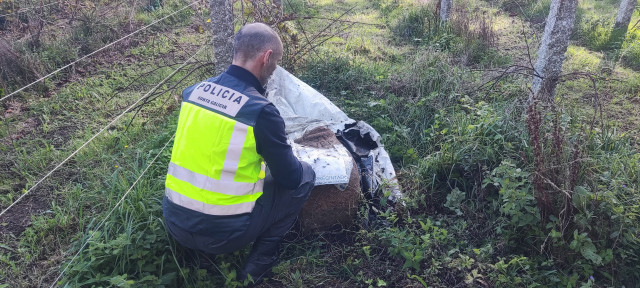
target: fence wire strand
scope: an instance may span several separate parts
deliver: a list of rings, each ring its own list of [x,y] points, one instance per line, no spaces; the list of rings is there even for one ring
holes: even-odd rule
[[[107,48],[112,46],[129,37],[154,25],[159,22],[172,16],[183,10],[192,6],[201,1],[197,0],[170,14],[157,20],[129,34],[102,47],[56,70],[27,85],[19,89],[12,92],[4,97],[0,98],[0,102],[14,95],[39,82],[44,80],[73,65],[78,62],[83,60]]]
[[[15,14],[23,13],[26,11],[35,9],[42,8],[60,3],[61,1],[56,1],[58,2],[51,3],[44,5],[40,6],[36,6],[27,8],[21,9],[17,11],[1,15],[0,16],[1,17],[3,17]]]
[[[138,103],[147,97],[172,77],[192,60],[198,54],[206,47],[209,45],[203,44],[200,49],[196,52],[179,67],[168,76],[161,81],[144,95],[135,102],[113,120],[94,135],[54,168],[49,172],[42,178],[37,182],[28,190],[24,193],[15,201],[0,213],[0,217],[6,213],[10,209],[19,202],[39,185],[43,181],[46,179],[54,172],[63,165],[103,132],[117,121],[128,112],[132,110]]]
[[[144,175],[166,148],[171,141],[175,136],[175,132],[174,135],[168,140],[164,146],[160,151],[143,171],[131,186],[125,193],[111,210],[95,229],[93,233],[89,233],[88,237],[84,243],[77,252],[67,264],[63,270],[52,283],[51,288],[55,286],[60,278],[61,278],[71,265],[73,262],[79,255],[97,232],[104,224],[108,220],[111,215],[120,205]]]

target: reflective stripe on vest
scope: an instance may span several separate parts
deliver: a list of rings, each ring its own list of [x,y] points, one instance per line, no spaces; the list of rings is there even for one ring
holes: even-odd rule
[[[179,166],[174,163],[170,163],[169,166],[168,175],[190,184],[200,189],[223,194],[239,196],[246,195],[254,191],[262,191],[264,179],[260,179],[257,183],[248,183],[219,180],[214,179],[204,175],[199,174]]]
[[[214,215],[231,215],[251,212],[257,199],[261,196],[264,183],[264,173],[261,156],[256,152],[256,145],[252,127],[217,113],[184,101],[181,108],[176,137],[166,180],[166,192],[167,198],[176,204],[199,212]]]
[[[220,180],[226,180],[233,181],[237,170],[242,151],[243,146],[247,135],[248,126],[239,122],[236,122],[233,130],[227,150],[227,152],[222,169]]]
[[[166,187],[166,195],[169,200],[176,204],[190,209],[196,211],[206,214],[213,215],[234,215],[238,214],[238,211],[246,211],[247,213],[252,211],[255,205],[255,201],[253,202],[248,202],[230,205],[220,205],[208,204],[192,199],[174,191]]]

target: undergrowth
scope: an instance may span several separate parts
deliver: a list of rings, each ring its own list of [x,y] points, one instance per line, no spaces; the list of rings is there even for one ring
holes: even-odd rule
[[[179,1],[160,1],[165,9],[150,9],[147,3],[132,3],[131,7],[117,3],[82,1],[72,3],[41,3],[34,1],[20,5],[15,1],[1,2],[0,11],[3,21],[0,27],[7,39],[11,39],[12,45],[0,45],[0,62],[12,65],[2,65],[0,72],[0,97],[5,95],[46,75],[131,33],[142,27],[183,7],[191,2],[178,0]],[[168,30],[172,27],[185,25],[194,13],[191,9],[186,9],[140,33],[145,36]],[[94,63],[83,61],[47,79],[52,82],[63,81],[76,75],[77,71],[93,70]],[[129,39],[114,45],[117,50],[125,50],[139,43]],[[51,89],[50,85],[38,83],[34,87],[43,94],[49,93]],[[47,5],[39,9],[42,4]]]
[[[296,75],[328,97],[352,118],[369,122],[380,134],[397,170],[406,197],[392,209],[371,208],[371,203],[362,202],[355,227],[302,237],[291,231],[273,278],[262,287],[428,287],[632,287],[640,281],[640,195],[640,157],[628,134],[618,133],[593,111],[580,108],[593,93],[581,79],[562,83],[554,106],[526,103],[528,78],[516,75],[498,80],[491,88],[478,89],[486,80],[482,70],[511,63],[496,48],[490,10],[474,2],[455,11],[451,23],[440,23],[432,5],[418,6],[395,0],[378,0],[359,4],[369,10],[372,6],[389,29],[391,39],[324,45],[295,67]],[[2,283],[14,286],[47,286],[69,264],[59,286],[178,287],[240,287],[236,276],[249,250],[208,258],[181,247],[168,236],[163,224],[161,205],[169,150],[165,150],[119,208],[106,218],[108,213],[174,133],[178,105],[169,97],[167,103],[153,102],[129,128],[120,123],[77,156],[72,166],[46,187],[56,192],[47,211],[32,217],[32,223],[21,235],[4,235],[0,253]],[[21,128],[20,115],[8,117],[0,137],[10,140],[0,150],[19,164],[13,173],[28,179],[75,147],[119,107],[171,70],[167,68],[126,89],[121,88],[151,63],[118,67],[58,89],[55,99],[32,103],[24,118],[34,117],[38,127],[33,133],[15,134]],[[172,52],[165,47],[175,42],[193,43],[195,38],[159,38],[142,42],[128,53],[132,57],[163,59]],[[501,1],[502,8],[538,18],[545,14],[544,1]],[[585,48],[570,48],[570,69],[603,68]],[[624,82],[595,82],[606,92],[630,95],[638,91],[640,76]],[[66,127],[60,122],[84,127],[56,140],[53,136]],[[3,177],[1,191],[13,191],[26,186]],[[289,8],[302,13],[312,4],[294,0]],[[93,106],[109,110],[82,117],[78,111]],[[118,92],[122,98],[108,104],[99,96]],[[16,193],[5,193],[2,199],[3,207],[15,199]],[[207,69],[188,79],[195,81],[212,73]],[[71,258],[86,241],[86,247],[72,263]],[[34,267],[44,272],[30,275],[26,271]],[[601,45],[587,35],[580,40]],[[52,137],[40,139],[35,132]]]
[[[590,117],[577,115],[572,109],[541,110],[536,124],[532,115],[527,116],[525,104],[506,95],[527,95],[525,90],[497,91],[496,96],[479,93],[462,84],[473,75],[453,62],[451,42],[443,42],[443,34],[450,33],[453,40],[462,31],[431,24],[433,8],[405,8],[391,28],[398,40],[417,45],[420,52],[404,57],[405,63],[397,69],[387,69],[385,75],[347,56],[328,56],[323,61],[310,63],[302,78],[312,83],[345,109],[370,122],[382,135],[387,149],[400,170],[402,183],[406,191],[406,214],[384,215],[392,224],[390,229],[368,231],[363,258],[370,258],[373,250],[378,258],[391,256],[400,260],[408,279],[431,286],[480,285],[546,287],[552,286],[587,287],[601,283],[632,285],[638,281],[637,262],[638,227],[636,223],[639,196],[634,191],[638,191],[638,155],[629,144],[629,139],[612,132],[604,126],[591,129],[582,123]],[[336,78],[326,77],[328,85],[324,85],[317,71],[339,71]],[[540,192],[547,195],[549,207],[542,211],[539,205]],[[359,87],[360,83],[369,83],[362,93],[336,87]],[[529,125],[534,125],[542,138],[530,138],[531,132]],[[375,285],[376,278],[369,278],[362,284]],[[512,79],[499,83],[505,87],[517,87],[509,83]],[[432,231],[429,227],[433,223],[443,224]],[[602,159],[604,149],[611,158]],[[620,206],[622,202],[633,205]]]

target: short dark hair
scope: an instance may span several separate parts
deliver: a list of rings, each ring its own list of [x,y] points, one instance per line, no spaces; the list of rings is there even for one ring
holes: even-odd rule
[[[268,49],[275,51],[280,50],[281,43],[278,34],[270,27],[262,23],[254,23],[243,26],[235,35],[234,40],[233,52],[234,58],[241,57],[245,59],[252,59],[260,53]]]

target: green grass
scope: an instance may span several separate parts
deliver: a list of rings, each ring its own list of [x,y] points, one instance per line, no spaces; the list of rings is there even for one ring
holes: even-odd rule
[[[623,65],[632,69],[636,71],[640,71],[640,26],[634,29],[636,30],[631,31],[627,34],[624,42],[621,48],[621,58]]]
[[[69,162],[31,193],[45,200],[44,206],[37,207],[45,210],[34,215],[25,231],[19,235],[3,234],[2,267],[1,282],[13,286],[49,285],[61,271],[59,267],[68,261],[87,234],[102,219],[141,172],[173,133],[170,119],[176,119],[177,104],[173,98],[175,92],[171,91],[147,105],[137,116],[130,127],[126,126],[133,113],[129,113],[85,148]],[[49,98],[39,98],[36,93],[27,93],[10,100],[13,106],[22,107],[22,112],[3,120],[2,139],[13,139],[9,145],[2,145],[3,161],[9,171],[0,178],[3,187],[2,208],[6,207],[19,196],[21,187],[29,188],[48,171],[61,161],[177,67],[171,63],[181,63],[196,50],[192,43],[201,43],[205,35],[181,33],[177,37],[171,34],[154,38],[127,52],[134,59],[150,59],[172,65],[165,67],[150,66],[149,62],[125,61],[125,55],[111,55],[116,63],[98,65],[91,75],[64,86]],[[129,233],[143,226],[153,228],[153,223],[147,213],[156,213],[155,219],[161,219],[158,198],[163,194],[156,189],[164,183],[153,179],[164,177],[169,153],[168,149],[148,173],[150,177],[143,179],[118,211],[107,222],[104,228],[115,227],[113,231],[106,230],[108,237],[121,235],[122,230],[119,212],[127,213],[140,208],[139,213],[129,215]],[[100,280],[98,269],[87,270],[85,262],[75,261],[68,275],[87,275]],[[188,69],[176,75],[159,89],[166,89],[186,74]],[[204,74],[202,68],[185,80],[188,84]],[[169,43],[184,43],[180,52],[167,48]],[[208,50],[198,56],[199,61],[207,61],[212,51]],[[97,285],[108,285],[121,276],[114,276]],[[166,277],[161,280],[147,280],[152,284],[176,278]],[[42,273],[28,273],[30,267],[37,267]],[[142,202],[153,199],[155,194],[156,204]],[[100,251],[89,244],[88,251]],[[163,237],[167,240],[164,228],[160,226]],[[97,236],[93,243],[105,240]],[[145,245],[156,242],[149,238]],[[148,219],[141,223],[138,217]]]
[[[344,1],[294,1],[287,11],[332,18],[355,6],[344,19],[381,25],[337,25],[324,34],[325,41],[296,63],[288,63],[298,76],[328,97],[352,118],[366,121],[382,134],[385,147],[391,156],[406,197],[402,209],[387,210],[385,204],[361,203],[356,227],[303,237],[290,233],[274,277],[262,287],[452,287],[457,286],[534,287],[589,287],[633,285],[640,277],[639,229],[637,216],[640,212],[640,155],[632,145],[637,139],[637,96],[640,89],[640,73],[617,64],[609,55],[577,40],[569,47],[564,72],[589,72],[604,76],[596,80],[605,115],[590,126],[594,112],[590,79],[578,79],[559,84],[555,111],[543,111],[540,126],[544,166],[561,176],[548,180],[569,190],[573,215],[568,226],[556,216],[542,218],[536,201],[534,151],[527,124],[525,99],[529,77],[512,74],[483,89],[476,89],[496,73],[482,69],[510,64],[502,48],[489,45],[472,21],[468,30],[458,24],[430,29],[422,20],[433,12],[431,6],[417,7],[405,1],[382,0],[374,1],[350,0]],[[60,286],[185,287],[237,287],[236,274],[249,250],[214,257],[210,271],[198,268],[198,258],[173,241],[164,228],[161,206],[169,150],[165,150],[120,206],[106,216],[175,132],[178,103],[173,99],[181,88],[211,75],[210,68],[195,73],[173,91],[150,103],[126,129],[130,113],[86,148],[35,192],[45,200],[44,211],[33,214],[25,231],[18,235],[3,234],[0,249],[0,286],[47,286],[69,264]],[[2,163],[11,173],[0,175],[1,207],[5,207],[42,175],[70,153],[177,66],[153,69],[162,65],[183,62],[187,51],[196,51],[195,43],[208,43],[208,36],[185,26],[186,18],[140,39],[112,66],[98,63],[95,69],[60,87],[48,82],[51,97],[42,98],[36,93],[25,93],[2,108],[23,111],[3,120],[0,129]],[[315,35],[328,26],[328,20],[312,19],[291,25],[298,34]],[[523,1],[532,19],[544,14],[544,1]],[[481,2],[471,2],[467,13],[497,12]],[[597,12],[617,3],[585,1],[581,5]],[[547,188],[556,205],[564,203],[563,192]],[[212,58],[210,49],[198,57],[203,62]],[[86,241],[88,245],[71,264],[72,257]],[[573,163],[580,163],[579,174],[571,176]],[[150,16],[141,12],[136,18],[146,22]],[[419,27],[411,35],[406,34],[407,27]],[[574,148],[579,147],[581,154],[575,159]],[[203,21],[200,11],[193,21]],[[171,82],[186,74],[183,70]]]

